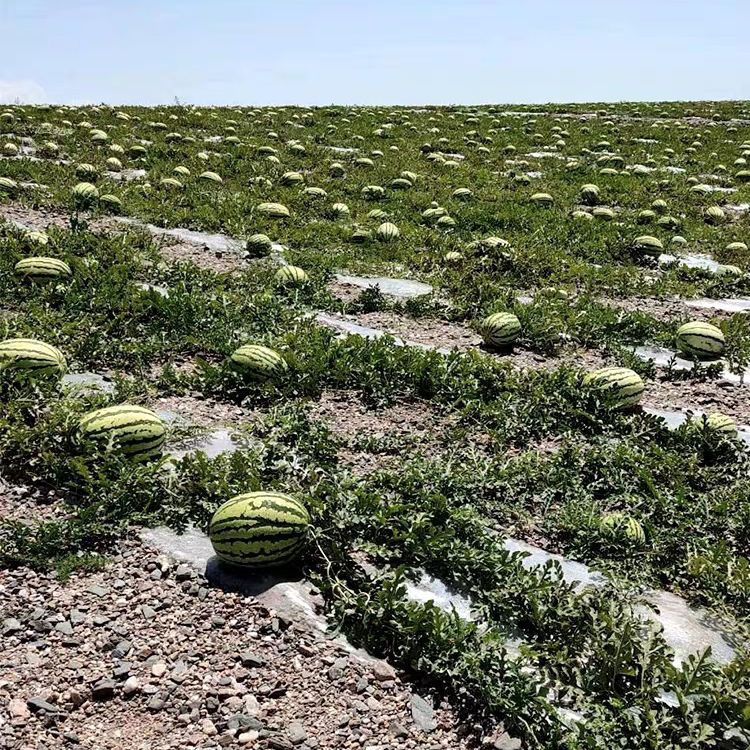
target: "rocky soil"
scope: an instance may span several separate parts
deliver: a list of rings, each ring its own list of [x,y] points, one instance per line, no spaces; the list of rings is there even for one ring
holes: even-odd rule
[[[12,749],[74,747],[95,750],[185,748],[267,748],[273,750],[347,748],[432,750],[473,747],[477,742],[463,729],[452,707],[415,688],[386,662],[370,658],[327,636],[304,619],[294,621],[253,597],[215,588],[189,566],[178,563],[141,542],[126,541],[102,572],[76,574],[65,584],[51,574],[39,574],[26,569],[0,572],[0,747]],[[521,747],[501,731],[487,740],[490,747]]]

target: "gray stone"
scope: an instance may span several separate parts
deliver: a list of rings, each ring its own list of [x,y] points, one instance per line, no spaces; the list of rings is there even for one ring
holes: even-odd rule
[[[293,722],[287,727],[286,732],[287,736],[293,745],[301,745],[307,738],[307,733],[303,725],[298,722]]]
[[[239,657],[242,665],[248,668],[257,668],[262,667],[266,664],[266,660],[262,655],[251,652],[242,652]]]
[[[14,618],[6,618],[2,624],[2,628],[0,628],[0,632],[3,636],[12,634],[17,632],[22,631],[23,627],[21,623],[18,619]]]
[[[73,635],[73,627],[70,622],[64,621],[56,624],[54,629],[59,632],[65,635]]]
[[[139,680],[136,676],[132,676],[127,679],[123,685],[123,694],[127,696],[133,695],[139,692],[141,688]]]
[[[433,732],[437,727],[437,723],[435,719],[433,706],[427,701],[417,694],[413,694],[411,698],[410,705],[412,718],[417,726],[426,732]]]
[[[49,713],[58,713],[60,709],[54,705],[50,703],[40,696],[33,696],[27,700],[27,707],[33,712],[43,711]]]
[[[93,686],[91,692],[93,700],[106,700],[113,697],[117,686],[113,679],[102,679]]]

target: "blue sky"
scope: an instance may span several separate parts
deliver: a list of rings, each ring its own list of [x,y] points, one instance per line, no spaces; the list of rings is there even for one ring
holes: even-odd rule
[[[336,0],[0,0],[0,103],[15,100],[72,103],[172,103],[177,96],[183,102],[199,104],[395,104],[708,99],[750,99],[750,0]]]

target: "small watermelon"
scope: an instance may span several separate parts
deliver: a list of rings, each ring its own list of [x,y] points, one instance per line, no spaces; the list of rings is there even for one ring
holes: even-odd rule
[[[502,349],[511,347],[521,333],[521,324],[518,318],[514,314],[505,312],[499,312],[489,316],[482,321],[479,327],[479,331],[487,345],[495,348]]]

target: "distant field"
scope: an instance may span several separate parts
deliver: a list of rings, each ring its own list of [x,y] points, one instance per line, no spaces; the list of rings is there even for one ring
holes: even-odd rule
[[[507,734],[486,747],[506,748],[745,748],[750,740],[750,102],[399,108],[0,107],[0,600],[4,614],[23,620],[21,596],[3,596],[2,577],[51,570],[73,587],[106,569],[145,526],[206,531],[215,509],[236,494],[261,490],[286,493],[301,501],[313,520],[296,568],[323,593],[330,625],[449,702],[464,729],[443,739],[444,748]],[[78,428],[85,413],[119,404],[149,408],[166,436],[141,462]],[[472,603],[469,620],[413,595],[423,572]],[[33,339],[57,348],[65,365],[18,355],[10,339]],[[248,343],[272,349],[250,365],[236,351]],[[597,570],[592,587],[571,579]],[[362,747],[386,747],[377,732]]]

